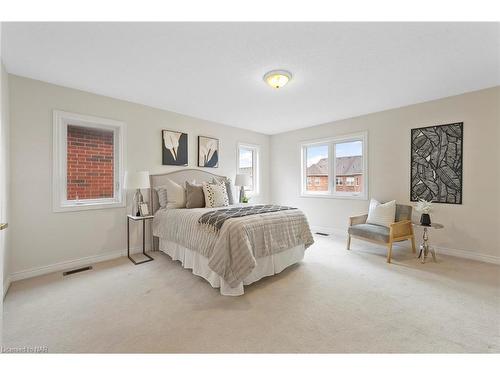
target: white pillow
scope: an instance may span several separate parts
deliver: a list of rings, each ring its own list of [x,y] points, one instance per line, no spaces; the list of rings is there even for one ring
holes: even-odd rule
[[[180,185],[169,179],[168,179],[164,186],[167,190],[167,208],[186,208],[186,192],[184,187]]]
[[[160,206],[160,208],[166,208],[168,203],[167,195],[167,191],[166,186],[159,186],[154,188],[156,190],[158,197],[158,202]]]
[[[375,199],[371,199],[369,208],[368,217],[366,223],[378,225],[388,227],[395,221],[396,207],[396,202],[395,200],[382,204]]]
[[[219,207],[228,206],[229,204],[228,196],[225,184],[224,183],[220,184],[212,184],[204,182],[203,185],[203,190],[205,198],[205,207]]]

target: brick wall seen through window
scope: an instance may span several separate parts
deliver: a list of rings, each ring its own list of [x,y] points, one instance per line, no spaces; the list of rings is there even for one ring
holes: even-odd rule
[[[361,199],[367,199],[368,180],[367,175],[367,132],[353,134],[313,141],[313,143],[301,143],[301,150],[302,168],[301,194],[323,196],[356,198]]]
[[[68,125],[67,130],[67,200],[74,200],[108,198],[113,198],[114,194],[114,135],[113,131],[109,130],[78,126]]]

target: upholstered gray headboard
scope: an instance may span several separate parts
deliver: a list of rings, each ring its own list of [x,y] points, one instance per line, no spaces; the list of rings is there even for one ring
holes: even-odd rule
[[[181,185],[184,185],[185,181],[196,181],[198,184],[203,182],[210,181],[214,177],[225,177],[218,175],[199,169],[181,169],[167,173],[150,175],[150,202],[152,213],[154,215],[159,208],[158,197],[154,188],[158,186],[165,185],[167,178]],[[153,236],[153,250],[159,250],[159,241],[158,237]]]
[[[208,182],[214,177],[225,177],[208,172],[204,170],[198,169],[182,169],[171,172],[162,174],[156,174],[150,175],[150,196],[151,208],[153,215],[159,208],[158,198],[154,189],[155,187],[165,185],[167,178],[181,185],[184,185],[185,181],[195,181],[199,184],[203,182]]]

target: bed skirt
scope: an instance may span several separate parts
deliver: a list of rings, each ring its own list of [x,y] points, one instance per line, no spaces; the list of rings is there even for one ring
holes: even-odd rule
[[[175,243],[160,238],[159,243],[159,249],[168,255],[174,260],[180,261],[184,268],[192,269],[192,273],[203,278],[208,281],[213,288],[220,288],[220,293],[225,296],[238,296],[244,294],[244,285],[248,285],[259,280],[264,277],[271,276],[280,272],[291,265],[301,261],[304,257],[305,248],[303,244],[270,256],[257,259],[257,265],[249,275],[237,286],[233,288],[228,285],[222,278],[208,267],[208,259],[202,255],[194,251]]]

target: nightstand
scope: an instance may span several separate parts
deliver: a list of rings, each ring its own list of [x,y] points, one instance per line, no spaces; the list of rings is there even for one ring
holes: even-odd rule
[[[155,260],[145,252],[145,228],[146,220],[153,219],[154,216],[150,215],[151,216],[141,216],[127,215],[127,255],[130,260],[136,265],[141,264]],[[142,235],[143,241],[142,240],[143,248],[142,254],[148,259],[142,261],[136,262],[130,255],[130,220],[135,221],[142,221],[142,231],[143,231]]]

